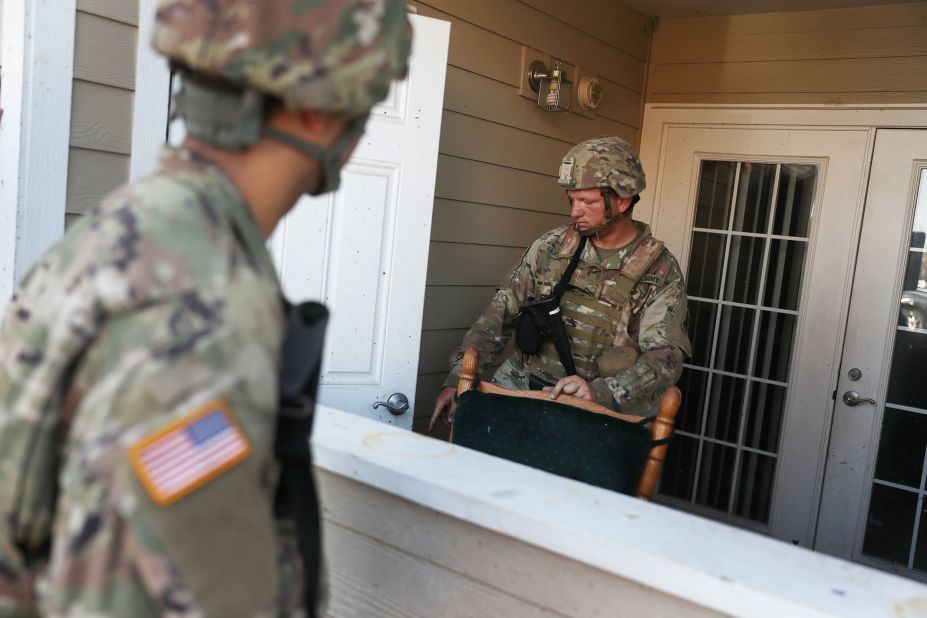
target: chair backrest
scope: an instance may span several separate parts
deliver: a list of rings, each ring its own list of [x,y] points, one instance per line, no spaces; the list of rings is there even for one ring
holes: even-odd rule
[[[471,347],[465,353],[458,391],[461,407],[451,432],[450,441],[499,456],[649,500],[654,492],[666,454],[666,440],[672,435],[675,417],[681,402],[681,393],[677,387],[667,388],[663,393],[656,418],[651,421],[649,432],[641,424],[646,417],[619,413],[596,403],[568,395],[561,395],[553,402],[547,393],[540,391],[517,391],[501,387],[490,382],[476,380],[479,358],[478,351]],[[536,432],[536,444],[522,447],[509,440],[520,425]],[[570,452],[554,456],[543,448],[544,439]],[[518,398],[502,418],[499,396]],[[571,434],[578,436],[593,436],[593,440],[571,445],[568,441]],[[466,411],[474,403],[487,409],[483,411]],[[488,395],[482,396],[464,395],[470,390]],[[559,442],[559,431],[563,431],[567,442]],[[536,400],[537,404],[530,404],[524,400]],[[490,423],[496,421],[494,434]],[[576,473],[579,465],[586,469]]]

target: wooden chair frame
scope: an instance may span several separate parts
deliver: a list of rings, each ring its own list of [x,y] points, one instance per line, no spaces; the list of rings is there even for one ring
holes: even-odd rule
[[[651,425],[651,439],[655,441],[667,438],[672,434],[676,416],[681,402],[681,392],[676,386],[665,389],[660,401],[658,415]],[[645,500],[651,499],[661,472],[667,449],[667,444],[660,444],[651,448],[637,487],[636,496]],[[604,415],[634,423],[639,422],[646,417],[619,413],[599,404],[569,395],[561,394],[555,401],[585,410],[592,413]],[[476,379],[479,361],[479,351],[472,346],[465,352],[462,371],[457,388],[458,396],[473,388],[473,384]],[[517,391],[505,388],[481,379],[476,387],[479,392],[550,401],[549,395],[542,391]],[[452,425],[451,438],[454,434]]]

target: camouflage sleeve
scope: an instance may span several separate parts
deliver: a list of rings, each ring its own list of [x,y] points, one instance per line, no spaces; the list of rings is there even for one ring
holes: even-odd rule
[[[476,347],[479,352],[480,363],[479,372],[496,361],[504,351],[514,329],[514,323],[519,307],[533,292],[535,285],[537,256],[544,236],[533,243],[526,251],[497,292],[491,301],[465,335],[460,345],[451,355],[451,370],[442,387],[456,387],[462,370],[462,361],[464,353],[469,347]]]
[[[56,517],[55,548],[47,571],[46,602],[50,615],[139,616],[266,615],[285,605],[281,587],[295,561],[277,562],[282,552],[273,517],[272,502],[276,474],[272,450],[277,401],[278,329],[280,318],[260,293],[235,301],[226,290],[190,293],[166,303],[111,320],[100,338],[82,361],[71,387],[86,392],[74,418],[67,457],[62,467],[62,489]]]
[[[647,301],[641,312],[638,334],[638,342],[641,354],[633,365],[614,376],[604,376],[594,380],[592,386],[598,401],[616,402],[622,411],[646,415],[653,409],[664,389],[675,384],[681,375],[683,362],[691,353],[691,346],[684,326],[687,310],[687,301],[684,281],[678,265],[674,264],[663,287]]]

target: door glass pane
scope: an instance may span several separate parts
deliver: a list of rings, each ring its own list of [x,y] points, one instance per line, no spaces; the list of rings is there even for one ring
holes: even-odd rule
[[[703,161],[700,169],[699,186],[688,267],[689,318],[688,329],[694,352],[682,375],[683,403],[677,422],[677,438],[669,446],[666,471],[658,493],[762,524],[768,523],[781,431],[789,388],[788,381],[802,289],[818,170],[815,166],[787,163]]]
[[[902,565],[907,566],[918,507],[918,493],[879,484],[875,484],[873,488],[871,506],[867,520],[863,553],[878,558]]]
[[[689,300],[688,331],[693,350],[692,364],[704,367],[709,365],[718,304],[693,300]]]
[[[747,373],[755,310],[736,306],[723,306],[721,319],[716,357],[713,366],[718,369],[741,374]]]
[[[744,439],[744,445],[752,448],[770,452],[776,452],[781,428],[787,390],[785,387],[761,382],[751,382],[749,411]]]
[[[806,238],[809,236],[809,228],[812,217],[814,198],[814,186],[817,174],[817,169],[815,165],[783,164],[781,167],[773,231],[776,235]]]
[[[660,481],[660,494],[687,501],[691,500],[697,466],[698,454],[700,445],[699,441],[689,436],[677,433],[671,442],[673,448],[668,449]]]
[[[696,504],[711,507],[718,510],[728,510],[732,488],[732,483],[734,468],[734,462],[737,452],[735,448],[715,443],[706,442],[702,444],[702,455],[695,500]]]
[[[793,344],[795,321],[795,315],[762,311],[761,316],[754,373],[758,377],[783,382],[787,381]]]
[[[896,328],[886,403],[884,408],[862,552],[866,555],[886,560],[905,568],[927,572],[927,515],[923,512],[927,478],[927,389],[923,386],[927,371],[927,326],[924,319],[927,307],[927,260],[923,243],[927,234],[927,169],[921,171],[906,267],[902,275],[898,323]]]
[[[774,477],[775,463],[775,458],[742,450],[740,470],[734,514],[764,523],[768,523]]]
[[[747,232],[762,233],[766,232],[771,204],[771,199],[777,164],[741,163],[733,226],[734,230]]]
[[[734,185],[737,163],[732,161],[705,161],[702,165],[696,207],[695,228],[727,229]]]
[[[700,430],[702,414],[710,373],[694,369],[687,369],[683,373],[678,384],[683,397],[676,418],[676,429],[692,433],[696,433]]]
[[[762,266],[765,240],[761,238],[747,237],[734,237],[731,242],[729,253],[724,299],[740,303],[755,304],[760,280],[760,270]]]
[[[803,241],[789,241],[776,239],[771,241],[769,259],[766,271],[766,286],[763,303],[768,307],[792,310],[797,310],[802,280],[801,276],[795,276],[796,270],[801,271],[800,265],[804,264],[805,254],[807,243]]]
[[[736,442],[739,430],[740,419],[746,386],[746,379],[718,375],[714,378],[704,435],[728,442]]]
[[[687,283],[687,293],[690,297],[705,298],[717,298],[720,287],[726,236],[719,234],[697,232],[693,235],[690,259],[690,271]]]

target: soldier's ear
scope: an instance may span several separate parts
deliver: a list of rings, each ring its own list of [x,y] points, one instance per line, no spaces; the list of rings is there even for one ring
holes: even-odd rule
[[[345,129],[349,121],[343,118],[324,113],[316,110],[306,109],[295,112],[298,116],[307,138],[313,141],[321,143],[328,143],[339,136]]]
[[[632,204],[632,198],[628,197],[619,197],[615,195],[609,196],[612,200],[612,211],[616,213],[623,214],[631,208]]]

